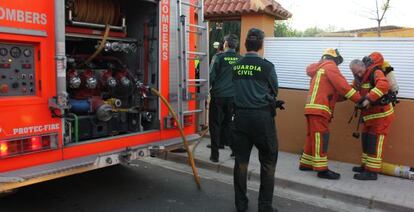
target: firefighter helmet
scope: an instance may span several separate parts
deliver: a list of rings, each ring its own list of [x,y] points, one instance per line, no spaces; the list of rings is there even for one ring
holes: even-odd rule
[[[328,59],[332,60],[338,65],[342,63],[343,62],[343,58],[340,54],[338,50],[339,49],[328,48],[323,52],[322,59]]]

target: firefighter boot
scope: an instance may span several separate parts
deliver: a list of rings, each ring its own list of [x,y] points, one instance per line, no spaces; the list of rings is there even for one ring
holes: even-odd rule
[[[367,170],[364,170],[364,171],[358,174],[356,174],[354,175],[354,179],[361,180],[377,180],[377,173],[375,172],[371,172]]]
[[[328,169],[328,170],[323,171],[319,171],[317,175],[320,178],[327,179],[336,180],[340,178],[340,174],[332,171]]]
[[[365,169],[365,167],[363,166],[356,166],[352,168],[352,171],[355,172],[359,172],[360,173],[364,171]]]

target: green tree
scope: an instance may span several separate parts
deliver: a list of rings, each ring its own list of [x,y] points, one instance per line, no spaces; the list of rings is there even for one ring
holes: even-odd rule
[[[274,34],[275,37],[301,37],[302,35],[302,33],[301,32],[297,30],[292,28],[288,23],[284,22],[275,21]]]
[[[319,34],[324,32],[326,31],[322,29],[315,26],[316,27],[311,27],[306,29],[303,33],[303,37],[314,37]]]

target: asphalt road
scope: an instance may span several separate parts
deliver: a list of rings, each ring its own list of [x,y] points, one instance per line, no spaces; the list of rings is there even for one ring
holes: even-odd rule
[[[58,212],[107,212],[139,211],[148,212],[157,212],[178,211],[182,212],[223,211],[235,211],[233,203],[234,197],[232,183],[222,181],[207,177],[202,178],[203,189],[199,191],[194,184],[192,176],[185,172],[143,162],[139,162],[134,166],[115,166],[87,173],[59,179],[23,188],[15,193],[0,199],[0,212],[34,212],[38,211],[45,212],[49,211]],[[306,211],[328,211],[317,207],[287,199],[275,197],[274,204],[281,211],[293,211],[297,212]],[[250,206],[249,211],[257,211],[257,192],[249,190]]]

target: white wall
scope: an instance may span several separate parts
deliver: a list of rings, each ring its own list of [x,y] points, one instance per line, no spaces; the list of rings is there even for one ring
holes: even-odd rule
[[[385,59],[390,62],[394,68],[400,88],[399,97],[408,98],[414,98],[414,38],[266,38],[264,46],[264,57],[275,64],[276,71],[279,79],[279,86],[284,88],[309,89],[309,77],[305,74],[305,69],[308,64],[319,61],[325,48],[337,48],[344,58],[344,62],[339,67],[346,78],[351,82],[352,76],[349,66],[350,61],[354,59],[360,59],[374,51],[378,51],[382,53]]]

